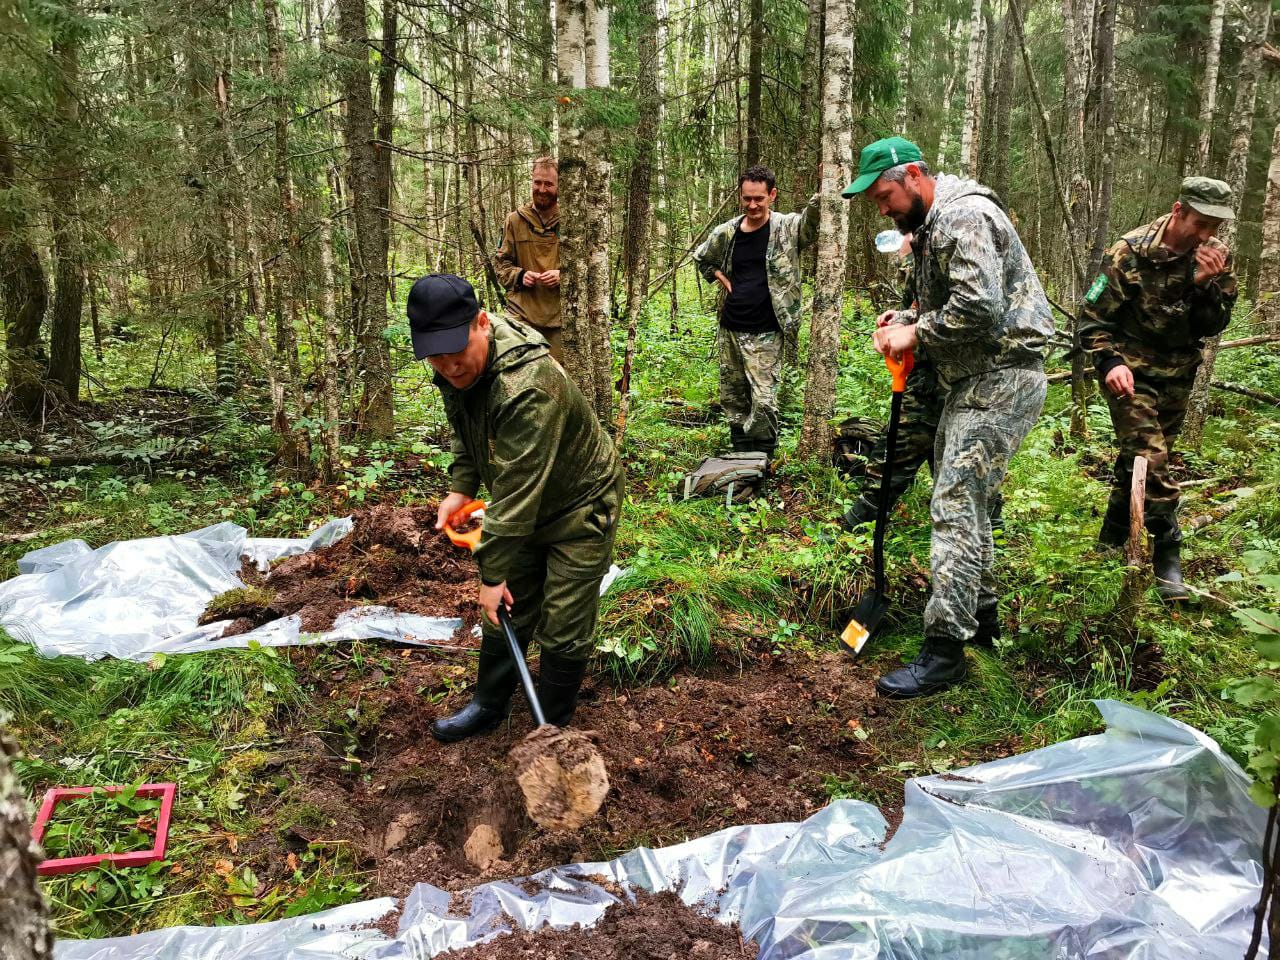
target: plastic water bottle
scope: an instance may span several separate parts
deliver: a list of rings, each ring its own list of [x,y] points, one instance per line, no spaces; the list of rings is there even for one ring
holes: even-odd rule
[[[874,240],[874,244],[878,252],[886,254],[893,254],[900,251],[905,235],[895,229],[888,229],[877,234]]]

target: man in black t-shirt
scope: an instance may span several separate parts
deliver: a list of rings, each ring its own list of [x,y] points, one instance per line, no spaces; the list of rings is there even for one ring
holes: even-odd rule
[[[781,375],[784,336],[796,336],[801,312],[800,251],[816,239],[819,219],[816,194],[803,212],[791,214],[772,213],[771,206],[777,199],[776,176],[769,168],[753,164],[739,177],[739,198],[743,214],[716,227],[693,256],[704,278],[723,287],[718,340],[721,403],[728,419],[734,451],[761,451],[772,457],[778,438],[778,387]]]

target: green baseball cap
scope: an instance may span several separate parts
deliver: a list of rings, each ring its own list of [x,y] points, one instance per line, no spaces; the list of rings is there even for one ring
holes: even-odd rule
[[[1182,183],[1178,200],[1202,215],[1222,220],[1235,220],[1235,215],[1232,206],[1233,193],[1229,185],[1223,181],[1201,176],[1186,177]]]
[[[922,161],[922,155],[918,146],[902,137],[894,136],[878,140],[864,148],[861,153],[858,174],[854,181],[842,191],[842,196],[848,198],[854,196],[868,189],[884,171],[901,164]]]

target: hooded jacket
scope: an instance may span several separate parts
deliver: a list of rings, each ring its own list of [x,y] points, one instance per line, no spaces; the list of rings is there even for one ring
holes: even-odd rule
[[[927,350],[942,383],[948,390],[969,377],[1003,368],[1042,368],[1054,328],[1048,302],[1029,258],[1013,226],[994,192],[974,181],[944,174],[936,177],[934,201],[916,238],[916,287],[918,310],[901,312],[899,322],[916,323],[918,340]]]
[[[524,286],[523,278],[525,271],[542,272],[560,268],[558,211],[545,222],[531,202],[510,213],[504,223],[502,244],[494,257],[494,265],[499,281],[507,291],[507,308],[515,320],[524,320],[538,327],[550,329],[562,327],[559,287]]]
[[[437,374],[434,381],[442,393],[446,415],[453,431],[450,491],[474,497],[483,483],[489,494],[481,540],[475,554],[484,583],[495,584],[505,581],[518,552],[528,543],[553,543],[603,535],[617,519],[621,497],[621,466],[613,446],[578,387],[574,385],[540,336],[519,323],[491,314],[490,354],[485,370],[473,385],[459,391]],[[569,575],[590,576],[604,571],[560,571]]]
[[[1134,371],[1158,378],[1182,379],[1192,377],[1202,360],[1203,339],[1221,333],[1229,324],[1238,291],[1230,252],[1220,240],[1211,237],[1205,244],[1222,252],[1227,256],[1226,271],[1204,284],[1195,284],[1195,250],[1177,253],[1162,244],[1168,213],[1149,224],[1128,232],[1110,248],[1102,263],[1102,271],[1089,290],[1081,313],[1080,334],[1082,347],[1089,353],[1101,378],[1121,363]]]

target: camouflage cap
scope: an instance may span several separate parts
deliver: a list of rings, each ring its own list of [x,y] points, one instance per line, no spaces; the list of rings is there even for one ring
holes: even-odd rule
[[[1224,220],[1234,220],[1235,216],[1232,206],[1233,195],[1230,186],[1223,181],[1201,176],[1186,177],[1182,183],[1178,200],[1204,216]]]

